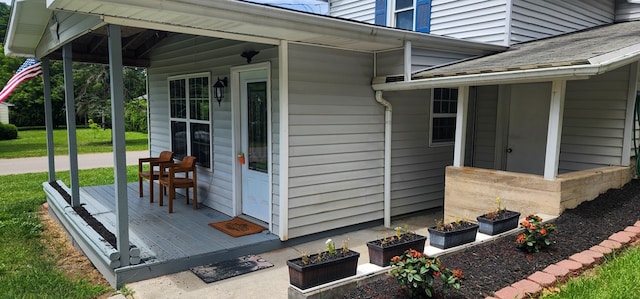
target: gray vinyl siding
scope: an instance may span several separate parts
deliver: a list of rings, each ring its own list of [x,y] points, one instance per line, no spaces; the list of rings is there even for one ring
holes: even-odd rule
[[[491,169],[495,169],[496,138],[496,134],[498,103],[498,86],[481,86],[471,89],[477,91],[476,95],[472,95],[475,99],[473,114],[473,142],[472,148],[467,148],[466,153],[472,152],[472,166],[480,168]]]
[[[383,218],[383,170],[384,148],[384,109],[375,101],[370,82],[373,75],[371,54],[299,45],[291,45],[289,49],[289,144],[289,237],[296,237]]]
[[[621,161],[628,90],[630,66],[626,66],[588,80],[567,81],[567,85],[561,148],[559,171],[564,172],[588,169],[603,166],[620,165]]]
[[[453,146],[445,146],[429,147],[429,115],[431,90],[418,90],[417,91],[387,92],[384,96],[393,106],[392,138],[391,199],[391,215],[395,216],[442,206],[444,197],[444,187],[445,167],[453,163]]]
[[[168,92],[168,77],[172,76],[206,72],[210,73],[212,84],[219,77],[230,77],[230,67],[237,65],[245,65],[247,61],[238,54],[247,48],[247,44],[236,41],[186,35],[178,35],[167,39],[151,53],[151,65],[148,70],[149,90],[149,124],[150,150],[153,155],[171,148]],[[211,169],[200,169],[198,178],[199,190],[199,202],[228,215],[233,215],[232,182],[232,169],[235,156],[232,152],[232,115],[229,89],[220,106],[212,98],[212,145],[213,157]],[[278,73],[277,48],[272,46],[251,44],[252,49],[260,50],[260,54],[253,59],[254,63],[271,61],[272,75],[272,108],[278,109]],[[277,133],[279,116],[276,112],[272,116],[272,129]],[[274,174],[278,175],[277,143],[274,146]],[[274,200],[274,214],[278,213],[277,196]],[[278,136],[272,133],[272,141],[277,142]],[[274,190],[278,191],[277,178],[274,182]]]
[[[640,19],[640,4],[629,3],[625,0],[615,0],[615,7],[616,9],[615,14],[615,18],[616,22],[627,21],[634,21]]]
[[[515,0],[513,5],[512,18],[511,43],[517,43],[561,34],[575,31],[600,25],[612,23],[614,19],[614,1],[608,1],[589,0],[551,1],[524,0]]]
[[[444,0],[434,0],[432,3],[431,26],[431,33],[434,34],[482,42],[504,45],[508,15],[506,1],[502,0],[481,1],[473,0],[462,0],[458,1]]]
[[[434,66],[447,64],[471,57],[469,54],[464,54],[417,48],[413,47],[412,50],[412,72],[420,71]],[[394,50],[377,53],[376,56],[377,76],[400,75],[404,75],[404,50]]]
[[[338,17],[374,24],[375,6],[375,0],[329,0],[330,6],[330,15],[334,17]]]

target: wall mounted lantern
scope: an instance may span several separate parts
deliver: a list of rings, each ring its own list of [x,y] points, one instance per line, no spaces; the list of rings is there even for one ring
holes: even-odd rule
[[[225,89],[228,83],[228,79],[229,78],[225,77],[221,80],[218,76],[217,82],[213,85],[213,95],[219,104],[219,106],[224,97],[225,91]]]

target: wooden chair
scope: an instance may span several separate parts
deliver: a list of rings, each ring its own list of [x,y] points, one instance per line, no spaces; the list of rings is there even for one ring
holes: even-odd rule
[[[143,198],[143,179],[147,179],[149,182],[149,188],[150,196],[149,194],[150,203],[153,203],[154,200],[153,181],[158,179],[160,175],[160,164],[163,163],[171,162],[173,157],[173,152],[169,151],[162,151],[158,157],[140,158],[138,162],[139,170],[139,196]],[[149,163],[149,170],[143,170],[144,163]]]
[[[164,188],[169,188],[169,201],[168,205],[169,213],[173,213],[173,201],[175,197],[175,188],[182,188],[186,189],[186,203],[189,204],[189,188],[193,188],[193,208],[196,209],[198,204],[197,197],[197,177],[196,158],[192,156],[185,156],[180,163],[163,163],[160,168],[160,176],[159,181],[161,188],[159,204],[163,205],[163,193]],[[182,173],[184,175],[176,176],[176,174]]]

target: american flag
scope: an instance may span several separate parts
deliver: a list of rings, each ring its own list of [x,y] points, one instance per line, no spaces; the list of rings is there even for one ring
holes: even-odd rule
[[[0,92],[0,103],[6,100],[15,89],[23,82],[34,78],[42,73],[42,69],[41,64],[39,60],[35,58],[28,58],[18,69],[16,72]]]

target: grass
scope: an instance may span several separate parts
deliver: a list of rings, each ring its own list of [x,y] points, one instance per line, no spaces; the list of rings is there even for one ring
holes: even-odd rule
[[[19,131],[18,135],[18,139],[0,141],[0,158],[38,157],[47,155],[46,138],[46,132],[43,130],[29,130],[27,131]],[[100,129],[96,130],[88,129],[76,129],[77,139],[77,148],[79,154],[88,153],[112,152],[111,133],[110,129],[104,130]],[[148,141],[147,134],[136,132],[126,132],[125,134],[127,151],[133,151],[146,150]],[[68,152],[67,134],[66,129],[53,130],[54,136],[54,149],[55,155],[66,155]]]
[[[576,278],[570,280],[560,288],[560,292],[542,297],[546,299],[577,298],[597,298],[601,299],[614,298],[636,298],[640,292],[640,270],[640,247],[634,247],[620,255],[613,257],[604,264]]]
[[[42,235],[43,225],[37,215],[38,207],[46,201],[44,192],[41,183],[47,181],[47,173],[32,173],[0,176],[0,241],[0,293],[2,298],[94,298],[112,289],[105,286],[91,284],[85,279],[72,279],[65,276],[63,272],[56,267],[56,262],[46,253]],[[98,169],[80,170],[79,177],[81,186],[103,185],[113,184],[113,168],[96,168]],[[127,178],[129,182],[137,180],[137,166],[128,166],[127,171]],[[57,178],[69,185],[69,171],[56,173]]]

